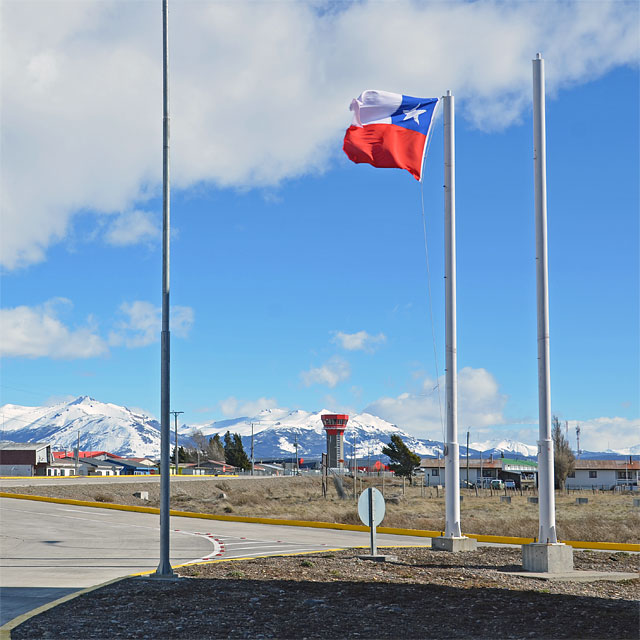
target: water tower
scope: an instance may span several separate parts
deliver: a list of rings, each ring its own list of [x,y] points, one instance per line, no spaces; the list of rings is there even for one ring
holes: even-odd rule
[[[342,467],[344,462],[343,444],[344,440],[344,433],[349,417],[348,415],[340,414],[326,414],[321,416],[327,439],[327,464],[329,468],[335,468]]]

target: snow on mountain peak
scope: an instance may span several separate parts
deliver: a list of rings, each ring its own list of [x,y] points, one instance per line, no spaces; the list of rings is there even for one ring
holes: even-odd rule
[[[158,422],[138,410],[134,412],[123,406],[98,401],[88,396],[81,396],[72,401],[44,407],[31,407],[7,404],[0,408],[3,415],[3,432],[1,437],[16,442],[49,441],[55,449],[69,449],[75,447],[80,430],[80,448],[86,450],[105,450],[121,455],[158,457],[160,452],[160,428]],[[271,408],[262,410],[252,417],[232,418],[199,425],[181,425],[180,443],[188,446],[191,442],[189,436],[197,429],[207,437],[228,432],[240,434],[247,451],[253,434],[256,458],[274,458],[289,457],[297,442],[299,456],[319,457],[326,447],[326,436],[321,417],[332,412],[326,409],[310,413],[300,408],[295,410]],[[369,413],[351,414],[345,433],[345,455],[350,456],[354,450],[359,457],[378,456],[393,434],[400,435],[407,446],[421,456],[435,457],[442,454],[443,446],[441,442],[422,439],[412,436],[396,425]],[[470,451],[475,458],[482,451],[484,456],[505,454],[505,457],[536,457],[538,447],[507,439],[498,439],[471,444]],[[627,455],[639,455],[640,444],[623,451]],[[173,429],[170,436],[173,442]]]
[[[85,395],[84,396],[80,396],[74,400],[68,403],[68,406],[77,405],[92,404],[90,403],[98,402],[89,396]]]

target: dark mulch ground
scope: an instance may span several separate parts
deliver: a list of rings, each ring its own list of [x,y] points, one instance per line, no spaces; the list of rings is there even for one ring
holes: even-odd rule
[[[167,582],[141,578],[130,578],[85,595],[34,618],[12,631],[12,639],[63,638],[67,640],[98,638],[132,638],[197,640],[225,638],[332,638],[416,638],[500,639],[505,638],[595,638],[638,639],[640,579],[618,582],[549,582],[504,574],[521,567],[521,551],[513,549],[483,547],[472,553],[450,554],[417,548],[389,550],[399,557],[397,563],[374,563],[357,559],[358,551],[288,557],[275,557],[192,566],[179,569],[183,579]],[[576,569],[638,572],[638,557],[627,554],[575,552]]]

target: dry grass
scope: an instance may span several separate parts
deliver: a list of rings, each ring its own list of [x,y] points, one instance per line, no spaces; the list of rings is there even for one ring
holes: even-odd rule
[[[320,477],[302,477],[276,478],[235,478],[171,482],[171,507],[180,510],[216,514],[226,514],[360,524],[354,498],[341,500],[330,481],[327,499],[322,497]],[[640,529],[640,509],[634,508],[631,495],[617,493],[593,493],[569,494],[556,493],[556,516],[559,538],[567,540],[611,541],[637,543]],[[538,505],[529,503],[526,496],[511,492],[511,504],[501,502],[499,493],[469,491],[462,489],[461,525],[465,533],[531,537],[538,534]],[[444,529],[444,498],[442,490],[406,485],[403,495],[402,482],[385,480],[384,491],[387,502],[383,526],[436,530]],[[132,493],[141,490],[149,492],[148,506],[159,506],[159,484],[140,481],[134,483],[110,482],[105,479],[101,487],[103,500],[123,504],[142,504]],[[95,500],[97,495],[95,486],[85,485],[61,485],[6,489],[18,493]],[[373,478],[362,483],[362,488],[372,485],[382,490],[382,478]],[[349,494],[353,494],[353,480],[346,478],[345,488]],[[576,505],[577,495],[590,499],[587,505]]]

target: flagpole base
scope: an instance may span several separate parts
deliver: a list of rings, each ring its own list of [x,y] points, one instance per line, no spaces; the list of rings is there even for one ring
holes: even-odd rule
[[[568,545],[560,543],[530,543],[522,546],[523,569],[526,571],[540,573],[560,573],[573,571],[573,548]]]
[[[441,536],[436,538],[432,538],[432,549],[456,553],[461,552],[475,551],[477,548],[477,540],[473,538],[469,538],[464,536],[458,537],[452,537]]]

